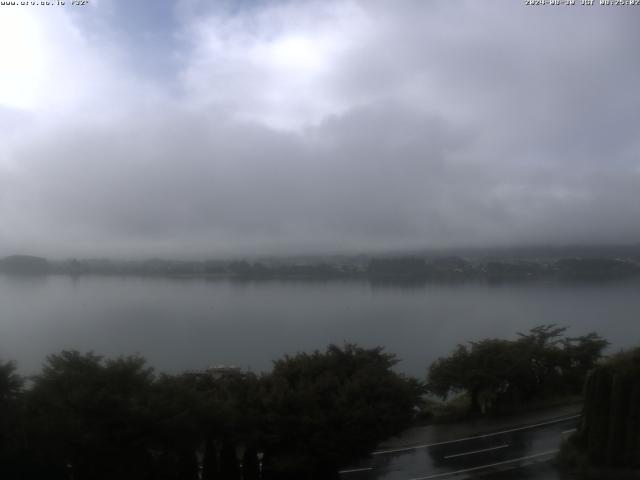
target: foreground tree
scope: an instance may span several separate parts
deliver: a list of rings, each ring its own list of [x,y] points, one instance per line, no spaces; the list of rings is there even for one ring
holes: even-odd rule
[[[27,429],[31,459],[28,466],[33,477],[41,472],[43,478],[107,479],[137,479],[148,478],[151,470],[151,455],[147,448],[147,437],[150,430],[148,404],[153,374],[140,357],[129,357],[105,361],[99,356],[64,350],[61,354],[49,356],[41,374],[35,378],[33,386],[26,399],[26,411],[29,421]]]
[[[259,376],[244,372],[203,372],[156,376],[141,357],[124,357],[111,360],[89,353],[66,351],[50,356],[30,387],[24,390],[12,364],[0,364],[0,472],[2,480],[49,479],[101,480],[114,479],[193,480],[200,478],[207,480],[308,479],[327,479],[335,477],[340,466],[369,451],[380,441],[408,426],[423,392],[421,384],[392,371],[397,359],[380,348],[368,349],[347,345],[343,347],[331,346],[325,351],[286,357],[275,362],[272,373]]]
[[[453,393],[465,393],[470,396],[470,413],[481,413],[505,409],[540,398],[561,394],[579,393],[588,372],[594,368],[608,342],[594,333],[575,338],[564,337],[565,328],[548,325],[542,325],[534,328],[516,340],[487,339],[467,345],[459,345],[450,356],[441,358],[431,365],[428,376],[428,389],[434,394],[444,398]]]
[[[586,454],[589,462],[595,465],[640,468],[640,347],[636,349],[616,355],[605,364],[597,368],[590,374],[586,383],[584,413],[581,426],[574,439],[577,444]]]
[[[22,392],[23,380],[16,372],[16,368],[14,362],[0,362],[0,478],[10,478],[20,467],[21,460],[19,457],[20,447],[24,440],[23,436],[20,435],[21,419],[21,409],[20,396]]]
[[[14,362],[0,362],[0,406],[6,406],[16,399],[20,393],[23,385],[23,380],[16,372],[16,367]]]
[[[478,342],[472,342],[470,346],[459,345],[449,357],[441,358],[432,364],[429,370],[428,387],[431,393],[446,398],[451,393],[466,392],[470,398],[470,410],[474,413],[483,412],[500,397],[504,397],[510,395],[513,388],[515,378],[518,374],[518,354],[512,342],[495,339],[489,339]]]
[[[365,349],[349,344],[341,348],[332,344],[325,352],[303,353],[276,361],[272,375],[268,378],[267,403],[271,434],[268,453],[271,459],[270,468],[278,473],[277,478],[326,479],[335,477],[340,465],[368,452],[380,441],[404,429],[411,421],[423,389],[415,380],[405,378],[391,370],[397,361],[394,355],[384,353],[382,348]]]

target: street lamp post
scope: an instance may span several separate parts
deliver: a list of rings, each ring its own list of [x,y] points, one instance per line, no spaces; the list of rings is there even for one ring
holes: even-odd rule
[[[243,459],[246,448],[244,444],[240,444],[236,446],[236,457],[238,460],[240,471],[240,480],[244,480],[243,463]]]
[[[205,447],[203,443],[198,449],[196,452],[197,463],[198,471],[197,476],[198,474],[198,480],[202,480],[203,478],[203,464],[205,452]]]
[[[71,463],[67,463],[66,466],[67,475],[69,480],[74,480],[73,466]]]
[[[262,473],[263,463],[264,453],[263,451],[259,451],[257,452],[257,456],[259,463],[259,471],[258,469],[259,476],[259,480],[262,480]]]

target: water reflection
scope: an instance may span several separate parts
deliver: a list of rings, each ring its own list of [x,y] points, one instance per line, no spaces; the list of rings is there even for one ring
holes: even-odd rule
[[[636,344],[640,338],[640,323],[636,322],[640,309],[639,283],[576,284],[538,283],[490,285],[479,283],[449,283],[407,284],[360,281],[232,281],[224,279],[183,279],[87,276],[73,277],[63,276],[9,277],[0,275],[0,357],[16,359],[25,373],[36,371],[46,355],[64,348],[91,350],[108,355],[140,353],[159,369],[172,371],[206,366],[212,363],[237,364],[257,370],[269,369],[272,360],[288,353],[324,348],[329,343],[355,342],[367,347],[382,345],[403,359],[396,369],[423,378],[430,361],[451,351],[457,343],[492,336],[511,337],[540,323],[556,323],[570,326],[569,335],[580,335],[595,330],[611,341],[613,349]]]

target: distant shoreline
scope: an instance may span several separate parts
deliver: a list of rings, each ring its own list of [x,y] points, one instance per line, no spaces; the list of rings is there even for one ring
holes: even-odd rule
[[[492,258],[470,259],[454,256],[430,258],[415,256],[375,257],[346,257],[338,261],[308,261],[274,260],[249,262],[245,260],[233,261],[182,261],[155,259],[142,261],[126,261],[81,259],[62,261],[50,261],[44,258],[26,255],[15,255],[0,259],[0,272],[9,275],[68,275],[76,277],[85,275],[100,276],[134,276],[138,277],[228,279],[242,281],[290,280],[299,281],[364,280],[381,284],[387,283],[400,284],[488,282],[539,281],[592,281],[613,280],[640,277],[640,257],[621,258],[617,257],[569,257],[552,260],[519,258],[500,259]]]

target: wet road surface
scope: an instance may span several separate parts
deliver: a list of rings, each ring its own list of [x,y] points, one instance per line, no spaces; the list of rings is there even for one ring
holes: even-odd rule
[[[559,478],[547,462],[554,457],[563,439],[574,431],[579,421],[579,414],[573,414],[541,420],[524,425],[507,426],[494,431],[471,432],[463,437],[408,446],[383,449],[372,453],[368,458],[357,464],[341,470],[341,479],[346,480],[418,480],[470,478],[482,475],[483,478],[508,478],[500,475],[507,470],[511,472],[509,478],[529,478],[550,479]]]

